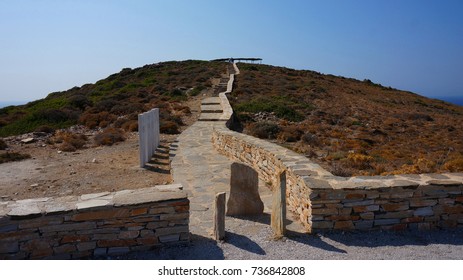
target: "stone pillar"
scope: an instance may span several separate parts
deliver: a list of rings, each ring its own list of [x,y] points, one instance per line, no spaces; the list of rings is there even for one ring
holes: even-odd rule
[[[214,226],[213,231],[214,239],[218,241],[219,240],[223,240],[225,237],[225,209],[226,195],[225,191],[220,193],[216,194],[214,206]]]
[[[283,171],[278,177],[276,181],[276,185],[273,192],[272,212],[271,217],[271,226],[274,233],[274,238],[280,238],[284,236],[286,230],[285,226],[286,214],[286,171]]]
[[[233,163],[231,166],[230,191],[230,196],[227,205],[227,215],[231,216],[240,215],[259,215],[263,213],[264,205],[260,197],[258,189],[258,173],[252,168],[246,165],[238,163]]]

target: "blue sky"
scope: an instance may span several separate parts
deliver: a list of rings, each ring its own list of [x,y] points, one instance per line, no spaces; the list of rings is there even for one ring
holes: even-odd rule
[[[167,60],[201,59],[206,60],[223,57],[240,56],[263,57],[263,63],[299,69],[306,69],[363,80],[367,78],[377,83],[435,97],[442,96],[463,95],[463,1],[390,0],[312,1],[268,1],[246,0],[223,1],[201,0],[101,1],[36,0],[32,1],[0,0],[0,101],[29,101],[45,97],[48,93],[95,82],[126,67],[136,67]]]

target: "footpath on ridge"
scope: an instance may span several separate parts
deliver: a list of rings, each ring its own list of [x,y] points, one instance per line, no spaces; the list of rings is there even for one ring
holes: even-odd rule
[[[170,149],[171,167],[174,183],[182,184],[185,191],[187,191],[190,202],[190,232],[194,235],[211,238],[213,223],[213,204],[216,193],[222,192],[226,192],[228,200],[230,185],[230,167],[233,162],[225,156],[219,154],[214,148],[212,144],[212,133],[215,126],[224,126],[226,121],[224,119],[223,109],[221,105],[221,97],[206,97],[201,104],[201,114],[198,121],[180,134],[177,140],[171,145]],[[271,227],[266,223],[271,212],[272,192],[259,181],[259,190],[261,198],[264,203],[264,210],[265,216],[260,218],[266,220],[253,223],[255,227]],[[234,218],[226,217],[226,227],[228,231],[241,226],[240,219]]]

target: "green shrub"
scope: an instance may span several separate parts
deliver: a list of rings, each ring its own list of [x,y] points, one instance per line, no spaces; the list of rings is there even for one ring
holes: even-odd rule
[[[263,139],[275,139],[280,130],[279,126],[277,124],[269,122],[258,122],[250,125],[248,129],[251,135]]]

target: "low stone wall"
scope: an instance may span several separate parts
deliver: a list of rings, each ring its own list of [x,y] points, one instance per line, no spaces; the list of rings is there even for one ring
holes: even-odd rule
[[[253,167],[258,173],[261,180],[265,182],[273,188],[279,184],[277,177],[281,172],[286,171],[287,186],[286,191],[288,209],[298,215],[301,222],[309,232],[312,228],[311,221],[311,213],[310,190],[305,182],[313,176],[329,176],[331,174],[301,155],[272,143],[243,134],[231,131],[225,127],[216,127],[213,132],[212,141],[215,148],[223,154],[236,161],[241,162]]]
[[[243,134],[229,130],[225,125],[215,127],[212,138],[214,146],[218,151],[232,159],[252,166],[258,173],[260,178],[273,187],[278,186],[278,177],[281,172],[286,172],[286,193],[288,209],[296,214],[308,232],[320,230],[376,230],[423,229],[457,227],[463,227],[463,173],[358,177],[344,178],[333,175],[308,159],[281,146]],[[222,95],[222,105],[232,117],[233,113],[225,94],[232,91],[233,80],[230,79],[229,88]],[[235,64],[236,74],[240,73]]]
[[[133,251],[149,250],[159,246],[174,244],[185,243],[189,241],[189,201],[185,192],[181,190],[181,185],[170,185],[141,189],[53,198],[43,198],[4,202],[0,202],[0,259],[68,259],[89,258],[110,255],[124,254]]]
[[[312,229],[367,230],[378,229],[385,230],[424,229],[458,227],[463,227],[463,174],[423,174],[421,175],[408,175],[381,177],[347,178],[334,177],[323,182],[307,182],[312,191],[310,195],[312,207]]]

